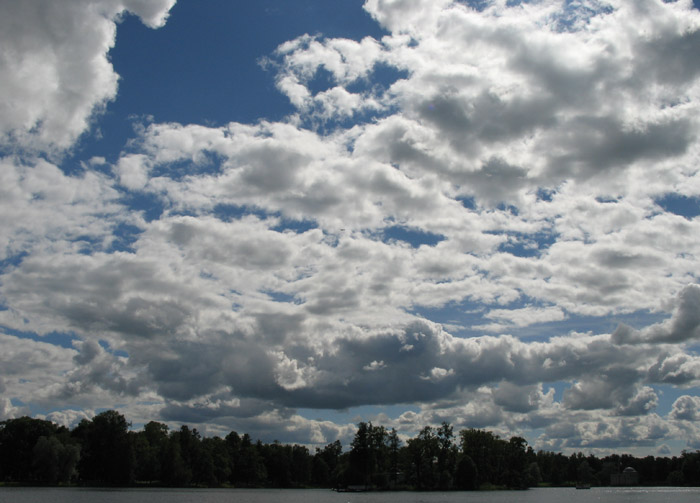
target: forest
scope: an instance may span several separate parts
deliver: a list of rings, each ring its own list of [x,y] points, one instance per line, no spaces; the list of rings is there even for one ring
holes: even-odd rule
[[[563,486],[579,484],[610,485],[610,476],[630,466],[637,471],[641,485],[700,486],[700,451],[688,452],[676,457],[635,457],[627,454],[598,457],[581,453],[569,455],[533,450],[523,438],[515,436],[506,440],[486,430],[465,429],[455,433],[448,422],[436,427],[425,426],[415,437],[402,441],[396,431],[360,421],[351,444],[345,448],[338,440],[312,452],[305,446],[255,441],[248,435],[231,432],[224,437],[204,437],[195,429],[184,425],[173,431],[160,422],[148,422],[141,431],[132,431],[126,418],[115,410],[109,410],[83,420],[72,430],[41,419],[23,417],[0,422],[0,484],[11,485],[161,486],[176,487],[239,487],[368,489],[379,490],[441,490],[522,489],[538,486]]]

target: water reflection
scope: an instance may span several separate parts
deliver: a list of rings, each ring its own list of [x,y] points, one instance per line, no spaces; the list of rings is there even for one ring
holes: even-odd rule
[[[73,488],[0,488],[0,502],[18,503],[238,503],[466,503],[560,503],[564,500],[568,503],[695,503],[700,500],[700,488],[594,488],[590,490],[580,491],[570,488],[533,489],[524,491],[467,492],[424,492],[338,493],[329,490],[207,489],[99,489]]]

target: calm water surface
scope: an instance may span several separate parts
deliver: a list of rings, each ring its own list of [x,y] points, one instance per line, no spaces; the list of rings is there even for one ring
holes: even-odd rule
[[[624,503],[697,503],[700,499],[700,488],[595,488],[588,490],[577,490],[569,488],[533,489],[526,491],[469,492],[440,492],[338,493],[327,490],[203,489],[186,490],[164,489],[121,489],[35,488],[0,488],[0,502],[7,503],[196,503],[403,503]]]

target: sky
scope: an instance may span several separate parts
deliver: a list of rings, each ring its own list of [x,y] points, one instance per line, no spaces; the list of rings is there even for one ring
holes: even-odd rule
[[[506,438],[521,434],[533,448],[564,452],[670,455],[700,448],[700,3],[687,0],[261,0],[256,2],[203,0],[0,0],[0,420],[27,415],[71,426],[103,410],[117,409],[137,428],[151,420],[195,427],[205,435],[223,435],[233,430],[267,441],[321,446],[339,439],[348,445],[360,420],[397,429],[405,440],[426,425],[486,429]]]

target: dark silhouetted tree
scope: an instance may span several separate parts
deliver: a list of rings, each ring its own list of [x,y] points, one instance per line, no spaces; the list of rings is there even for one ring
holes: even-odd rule
[[[312,468],[313,474],[313,481],[315,485],[322,487],[337,487],[339,483],[339,463],[342,452],[342,445],[340,441],[336,440],[335,442],[328,444],[322,449],[317,449],[316,454],[314,455]]]
[[[73,436],[79,440],[82,445],[81,458],[78,466],[81,479],[86,482],[113,485],[129,485],[133,480],[134,456],[128,432],[129,425],[124,416],[116,411],[108,410],[95,416],[92,421],[83,419],[73,432]]]
[[[28,482],[32,481],[34,473],[33,459],[34,449],[40,437],[50,438],[61,429],[49,421],[31,418],[27,416],[0,422],[0,474],[3,480],[15,482]]]
[[[351,449],[349,455],[349,464],[347,476],[347,481],[351,484],[362,485],[368,487],[373,486],[384,487],[388,485],[387,463],[388,457],[388,449],[386,444],[387,436],[386,429],[382,426],[375,427],[370,423],[361,422],[351,444]]]
[[[465,454],[461,454],[457,465],[456,482],[457,488],[464,490],[476,490],[478,487],[478,469],[471,457]]]
[[[438,442],[437,467],[437,488],[445,491],[453,488],[457,462],[458,448],[453,444],[454,436],[452,426],[445,421],[436,429],[436,434]]]
[[[520,489],[528,487],[527,468],[527,442],[523,437],[516,436],[511,438],[505,446],[505,462],[506,470],[501,481],[501,483],[507,487]]]
[[[437,486],[438,478],[437,468],[438,456],[440,452],[440,442],[432,427],[426,426],[420,431],[416,437],[408,440],[406,447],[405,466],[408,482],[416,488],[420,490],[426,490],[433,489]]]
[[[178,431],[170,434],[164,449],[164,455],[161,461],[161,480],[170,486],[179,487],[183,487],[189,485],[192,479],[192,470],[183,457],[180,439],[180,432]]]
[[[207,457],[212,461],[212,470],[211,477],[212,485],[219,486],[226,484],[230,478],[231,474],[231,462],[229,457],[229,453],[226,442],[218,436],[211,438],[205,438],[202,443],[204,449],[207,453]]]
[[[162,480],[162,462],[165,457],[168,440],[168,429],[167,425],[153,421],[145,425],[143,431],[134,434],[132,438],[132,442],[135,458],[135,480],[145,482],[152,482]]]
[[[496,485],[501,482],[501,478],[505,471],[504,460],[505,442],[496,435],[487,431],[475,429],[469,429],[460,431],[461,443],[461,453],[468,456],[475,462],[478,472],[477,487],[490,484]]]
[[[76,469],[80,456],[80,448],[74,444],[65,436],[54,435],[48,437],[40,436],[34,447],[33,452],[33,457],[34,479],[38,482],[53,485],[60,483],[69,483],[76,473]]]
[[[396,429],[392,428],[387,437],[388,457],[389,478],[391,483],[391,486],[395,488],[398,486],[399,479],[400,461],[401,441],[398,436]]]

